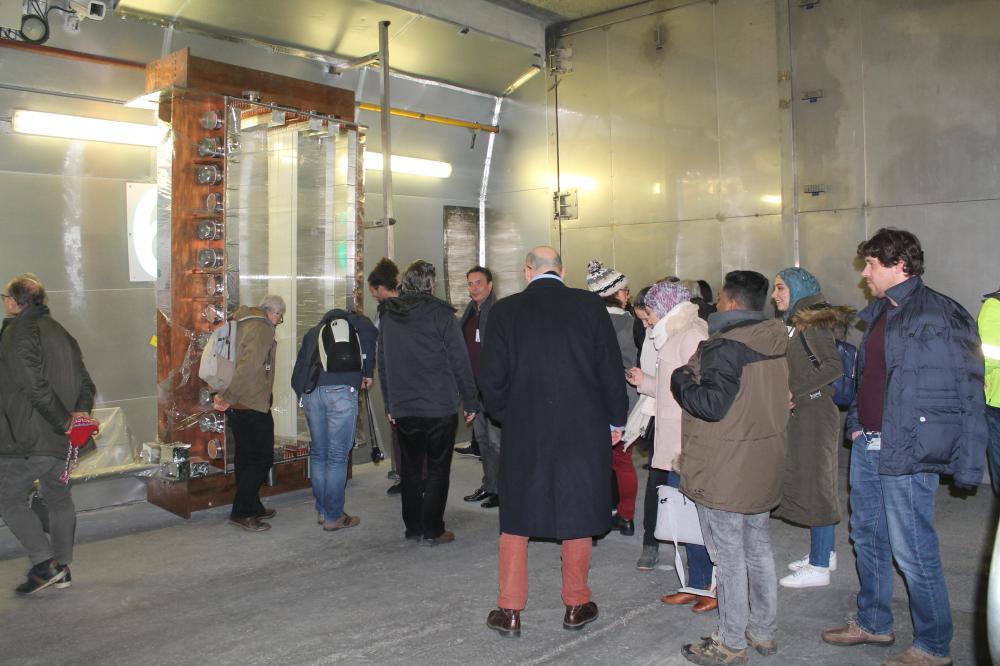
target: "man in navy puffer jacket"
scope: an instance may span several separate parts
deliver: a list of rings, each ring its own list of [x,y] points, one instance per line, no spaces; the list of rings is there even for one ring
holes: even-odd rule
[[[915,235],[898,229],[882,229],[858,247],[858,256],[865,260],[863,275],[875,299],[858,315],[867,325],[858,356],[859,392],[847,415],[846,429],[853,443],[850,474],[851,536],[855,543],[861,588],[858,598],[858,616],[844,627],[824,632],[824,641],[837,645],[890,644],[894,643],[892,610],[893,558],[897,561],[908,587],[913,628],[913,646],[885,664],[952,664],[949,654],[953,631],[947,587],[944,580],[934,522],[935,503],[940,474],[952,475],[956,486],[970,488],[981,481],[988,435],[983,388],[984,362],[975,321],[959,303],[925,286],[920,276],[923,272],[923,251]]]

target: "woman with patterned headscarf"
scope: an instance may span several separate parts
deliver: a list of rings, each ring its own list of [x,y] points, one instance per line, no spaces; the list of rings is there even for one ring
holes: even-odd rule
[[[626,379],[638,388],[640,394],[655,398],[655,428],[650,472],[647,482],[647,498],[657,485],[667,485],[677,488],[680,484],[680,476],[677,471],[677,460],[681,451],[681,426],[682,410],[670,390],[671,375],[675,369],[687,363],[701,342],[708,338],[707,323],[699,317],[699,307],[690,301],[691,293],[681,283],[661,281],[651,287],[644,298],[643,323],[651,329],[650,338],[657,353],[654,377],[635,366],[626,372]],[[693,613],[704,613],[717,608],[717,601],[710,592],[713,566],[705,546],[689,543],[686,547],[688,566],[687,584],[684,589],[662,597],[661,602],[671,605],[685,605],[694,602]],[[652,570],[658,558],[658,547],[655,540],[644,538],[643,552],[636,566],[641,570]],[[705,591],[699,595],[693,591]]]
[[[853,313],[852,309],[831,306],[826,300],[815,277],[805,269],[793,267],[780,271],[775,279],[772,296],[788,327],[790,340],[787,351],[790,391],[794,408],[788,425],[788,444],[781,505],[772,512],[774,516],[811,528],[811,547],[808,555],[789,564],[792,573],[779,581],[782,586],[794,588],[825,586],[830,583],[830,572],[836,569],[835,526],[840,521],[838,485],[838,452],[842,437],[839,411],[833,400],[834,391],[829,384],[844,374],[841,358],[837,349],[835,332],[846,328]]]

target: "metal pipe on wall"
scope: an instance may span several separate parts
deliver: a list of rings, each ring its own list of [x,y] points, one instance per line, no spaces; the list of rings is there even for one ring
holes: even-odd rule
[[[389,40],[388,29],[391,21],[380,21],[379,26],[379,50],[381,94],[381,146],[383,158],[382,179],[384,217],[382,221],[386,229],[386,256],[390,259],[394,259],[393,217],[391,154],[390,121],[391,115],[389,81],[389,63],[388,44]]]

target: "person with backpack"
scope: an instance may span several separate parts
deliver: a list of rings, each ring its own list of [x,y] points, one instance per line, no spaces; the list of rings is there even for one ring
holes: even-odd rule
[[[270,529],[270,524],[261,520],[275,516],[277,510],[264,508],[258,493],[274,461],[274,424],[271,411],[276,346],[275,327],[282,323],[286,307],[282,297],[268,294],[258,307],[240,306],[230,318],[237,323],[236,359],[231,380],[226,388],[215,394],[212,404],[215,410],[225,413],[235,446],[235,470],[236,488],[230,518],[230,524],[251,531],[262,532]]]
[[[854,313],[851,308],[831,306],[822,293],[817,279],[804,268],[792,267],[781,270],[775,278],[772,296],[788,327],[789,342],[786,355],[789,372],[789,388],[794,409],[789,420],[787,453],[782,486],[782,500],[772,515],[811,528],[810,554],[787,565],[792,573],[780,579],[779,584],[791,588],[804,588],[830,585],[830,572],[836,570],[835,527],[840,520],[838,482],[838,452],[842,437],[839,410],[833,399],[834,390],[831,384],[845,373],[834,332],[846,327]]]
[[[318,521],[325,531],[334,531],[359,525],[360,517],[348,515],[344,510],[348,459],[354,444],[359,404],[359,391],[372,386],[378,330],[365,315],[340,309],[334,309],[327,312],[319,323],[304,335],[291,378],[291,385],[305,411],[306,419],[312,438],[310,453],[311,479]]]

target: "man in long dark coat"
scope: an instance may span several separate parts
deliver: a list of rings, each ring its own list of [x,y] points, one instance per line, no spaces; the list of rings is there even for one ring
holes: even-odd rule
[[[481,363],[480,388],[490,414],[503,425],[499,476],[500,516],[499,573],[499,608],[489,614],[486,625],[504,635],[520,635],[520,613],[527,601],[527,538],[543,537],[562,541],[562,595],[566,608],[564,628],[579,629],[599,615],[587,582],[592,548],[592,537],[609,531],[611,518],[606,499],[606,484],[611,472],[611,446],[619,440],[627,417],[627,402],[619,344],[602,300],[591,292],[565,287],[560,256],[552,247],[541,246],[528,253],[525,268],[526,290],[495,303],[490,318]]]

